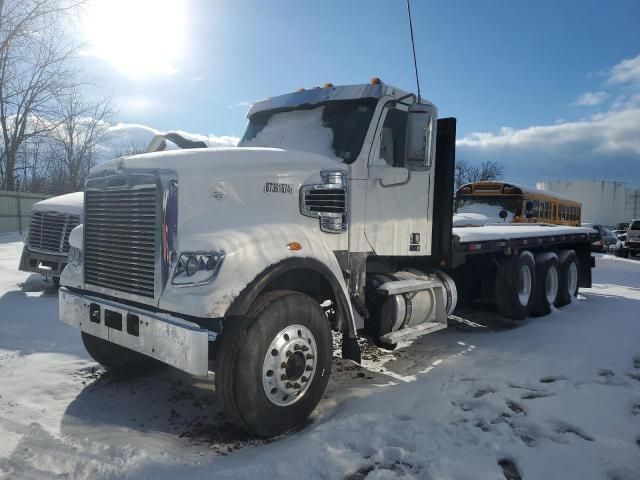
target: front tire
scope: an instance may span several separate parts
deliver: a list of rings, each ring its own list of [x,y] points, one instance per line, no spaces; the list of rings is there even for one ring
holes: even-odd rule
[[[298,292],[282,290],[267,293],[259,297],[246,315],[232,320],[222,335],[216,379],[216,389],[221,397],[227,416],[239,427],[259,437],[275,436],[302,425],[315,408],[324,393],[329,378],[332,358],[332,339],[328,319],[317,301],[306,295]]]
[[[536,279],[537,279],[533,305],[531,312],[532,315],[537,317],[547,315],[551,312],[551,306],[555,304],[558,294],[560,277],[558,265],[558,258],[556,254],[551,252],[546,252],[535,255],[536,267]]]
[[[149,374],[164,369],[167,365],[150,357],[131,350],[107,341],[84,332],[81,332],[82,340],[86,350],[94,360],[112,372],[122,374]]]
[[[579,263],[575,251],[571,250],[563,250],[558,256],[560,277],[558,295],[555,305],[557,307],[565,306],[571,303],[572,299],[578,295],[579,285]]]
[[[500,313],[505,317],[516,320],[526,319],[532,309],[536,282],[535,262],[532,253],[526,250],[517,255],[501,259],[496,274],[495,291],[496,304]]]

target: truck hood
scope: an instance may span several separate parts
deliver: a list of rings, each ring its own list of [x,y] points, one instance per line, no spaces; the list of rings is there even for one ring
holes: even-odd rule
[[[58,196],[38,202],[33,205],[32,210],[37,211],[55,211],[59,213],[83,216],[82,215],[84,203],[84,192],[75,192]]]
[[[270,223],[274,221],[274,214],[291,222],[300,218],[299,203],[299,190],[301,185],[321,182],[320,171],[330,169],[347,171],[349,167],[338,161],[321,155],[305,152],[268,148],[231,147],[158,152],[126,157],[110,161],[93,168],[89,177],[100,176],[111,171],[122,173],[151,169],[176,172],[178,184],[178,219],[179,231],[185,232],[190,230],[189,225],[197,229],[197,225],[217,219],[220,228],[227,228],[238,221],[238,216],[247,217],[247,208],[251,210],[252,221],[259,224],[261,220]]]

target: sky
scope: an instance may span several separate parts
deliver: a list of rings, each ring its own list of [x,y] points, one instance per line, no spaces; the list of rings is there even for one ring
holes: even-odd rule
[[[470,0],[412,0],[418,66],[423,96],[438,105],[440,116],[458,117],[458,157],[474,163],[490,158],[504,164],[508,179],[532,184],[539,180],[585,178],[612,179],[640,183],[640,2],[632,0],[609,2],[585,0],[548,1]],[[389,84],[415,91],[405,0],[294,1],[204,0],[91,0],[78,23],[77,34],[84,45],[80,61],[84,70],[96,79],[95,95],[111,95],[117,108],[121,132],[133,123],[135,132],[180,130],[202,134],[224,146],[243,132],[248,105],[258,99],[329,82],[336,84],[366,83],[375,75]]]

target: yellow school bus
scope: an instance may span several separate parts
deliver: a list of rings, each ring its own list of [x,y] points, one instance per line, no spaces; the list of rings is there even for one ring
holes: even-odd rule
[[[546,223],[573,226],[580,226],[581,220],[581,203],[552,192],[500,181],[481,181],[463,185],[458,188],[456,195],[456,213],[477,213],[486,215],[491,218],[503,218],[505,222],[522,223]]]

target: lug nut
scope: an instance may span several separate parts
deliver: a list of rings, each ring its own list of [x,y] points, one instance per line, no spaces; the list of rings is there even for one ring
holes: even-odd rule
[[[305,345],[306,346],[302,346],[302,351],[305,352],[309,350],[309,348]]]
[[[282,369],[286,369],[287,368],[287,364],[286,362],[282,362],[280,366]]]
[[[285,386],[289,389],[294,388],[294,386],[291,382],[287,382]]]
[[[301,389],[301,385],[300,384],[296,382],[293,386],[293,388],[297,389]]]
[[[289,357],[293,354],[292,353],[291,351],[287,351],[286,354],[287,357]]]
[[[307,365],[305,369],[306,371],[310,371],[314,368],[312,366],[308,365]]]
[[[295,352],[296,351],[301,350],[301,349],[300,345],[296,344],[294,347]]]
[[[308,382],[309,379],[307,377],[303,376],[302,375],[301,380],[304,383]]]
[[[306,357],[307,360],[310,360],[314,358],[312,354],[307,354]]]
[[[287,377],[284,373],[283,375],[281,375],[280,379],[283,381],[287,379]]]

